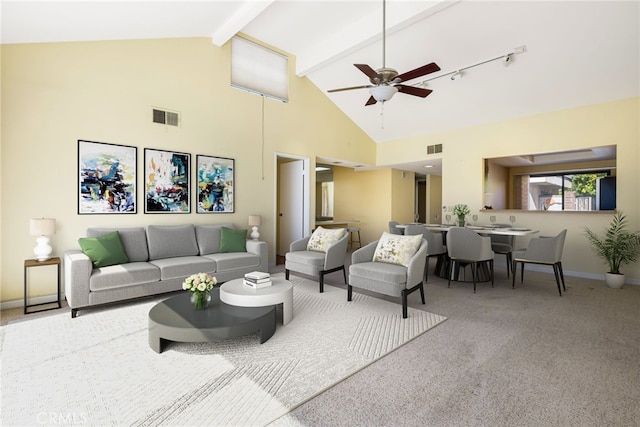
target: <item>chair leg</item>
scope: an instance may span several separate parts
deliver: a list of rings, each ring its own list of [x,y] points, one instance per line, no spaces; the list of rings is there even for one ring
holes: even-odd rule
[[[557,264],[553,264],[553,269],[557,285],[558,291],[559,291],[559,295],[562,296],[562,292],[561,287],[559,273]]]
[[[511,266],[512,264],[512,253],[510,252],[506,254],[507,264],[507,278],[509,278]]]
[[[490,267],[490,271],[492,288],[494,287],[494,265],[493,260],[490,260],[489,263]],[[507,263],[507,268],[508,267],[509,263]]]
[[[344,266],[342,268],[344,279],[345,284],[347,283],[347,279],[346,270]]]
[[[405,319],[408,317],[407,298],[407,293],[408,293],[407,289],[403,289],[401,293],[402,297],[402,307],[403,319]]]
[[[419,289],[420,291],[421,296],[421,300],[423,305],[426,304],[425,299],[424,286],[425,285],[421,284]]]
[[[515,282],[517,271],[517,262],[512,262],[512,289],[515,289]]]
[[[471,265],[472,276],[473,280],[473,287],[474,295],[476,292],[477,272],[478,264],[477,262],[473,262]]]
[[[448,288],[450,288],[451,278],[451,276],[453,272],[453,265],[455,261],[452,259],[449,260],[448,278]]]
[[[347,285],[347,301],[352,301],[352,287],[351,285]]]
[[[424,282],[426,283],[428,279],[429,260],[430,259],[428,255],[427,254],[425,268],[424,278]]]
[[[524,274],[525,264],[524,262],[521,262],[521,283],[523,283]]]
[[[564,278],[562,264],[560,260],[557,264],[558,264],[560,276],[562,283],[563,290],[566,292],[565,282]]]

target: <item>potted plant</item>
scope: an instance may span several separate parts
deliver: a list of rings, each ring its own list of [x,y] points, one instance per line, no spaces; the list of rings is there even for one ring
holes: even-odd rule
[[[625,282],[625,276],[621,273],[620,269],[622,265],[634,262],[640,257],[640,232],[631,232],[626,229],[626,222],[625,217],[621,212],[617,212],[614,216],[603,237],[595,233],[587,227],[585,231],[586,236],[592,247],[597,254],[607,262],[609,269],[605,276],[605,281],[608,286],[615,288],[621,288]]]

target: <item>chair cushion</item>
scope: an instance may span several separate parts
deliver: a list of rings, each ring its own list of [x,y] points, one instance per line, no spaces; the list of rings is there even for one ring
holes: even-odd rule
[[[312,234],[307,246],[308,251],[327,252],[327,250],[341,239],[345,234],[346,230],[345,228],[331,229],[326,229],[319,226]]]
[[[226,227],[221,227],[220,234],[220,246],[219,253],[240,252],[246,252],[246,238],[247,230],[237,230]]]
[[[373,259],[374,262],[381,262],[401,265],[407,267],[415,254],[420,247],[423,239],[423,235],[396,235],[384,232],[377,245]]]
[[[88,237],[77,239],[82,250],[91,260],[95,268],[100,268],[129,262],[120,238],[118,231],[114,231],[98,237]]]
[[[325,256],[323,253],[316,251],[298,251],[294,252],[289,252],[285,254],[286,261],[322,268],[324,265],[325,260]]]

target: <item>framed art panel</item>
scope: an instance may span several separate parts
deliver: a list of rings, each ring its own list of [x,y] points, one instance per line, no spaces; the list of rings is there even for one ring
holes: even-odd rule
[[[78,140],[78,214],[135,214],[137,210],[136,201],[137,147],[112,144],[107,143]]]
[[[198,204],[197,209],[197,213],[234,213],[234,159],[201,155],[197,155]]]
[[[190,154],[144,148],[145,164],[145,213],[190,213]]]

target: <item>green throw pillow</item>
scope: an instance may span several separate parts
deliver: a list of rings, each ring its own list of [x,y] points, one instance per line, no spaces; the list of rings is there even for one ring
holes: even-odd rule
[[[121,241],[118,230],[99,237],[91,238],[80,238],[78,242],[83,252],[89,257],[96,268],[125,263],[129,261]]]
[[[219,253],[238,252],[246,252],[246,238],[247,230],[237,230],[225,227],[221,227],[220,246]]]

